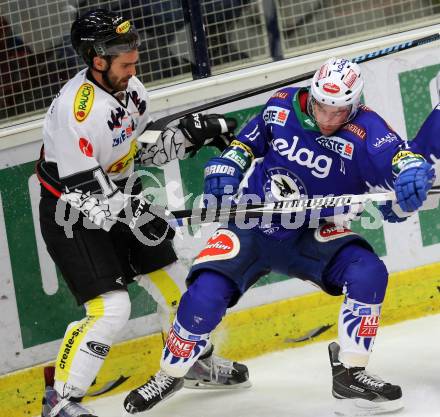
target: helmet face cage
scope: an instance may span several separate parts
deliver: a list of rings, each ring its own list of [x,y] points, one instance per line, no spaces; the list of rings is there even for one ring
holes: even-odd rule
[[[71,37],[72,45],[76,51],[83,59],[88,66],[92,66],[94,57],[98,55],[101,56],[113,56],[136,49],[140,46],[140,39],[138,33],[130,21],[125,19],[114,12],[102,9],[98,9],[88,12],[76,19],[72,26],[71,33]]]
[[[340,107],[351,106],[350,112],[346,121],[353,119],[357,112],[364,84],[359,65],[343,58],[331,58],[323,64],[319,70],[313,76],[308,102],[308,110],[310,115],[314,117],[313,112],[313,101],[331,106]]]

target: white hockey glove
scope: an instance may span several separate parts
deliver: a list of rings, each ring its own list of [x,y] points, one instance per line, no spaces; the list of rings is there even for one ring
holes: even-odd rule
[[[192,146],[188,141],[181,130],[175,127],[169,127],[163,132],[154,144],[143,143],[136,157],[136,162],[146,166],[161,166],[175,159],[185,159],[186,150],[186,146]]]
[[[83,193],[78,190],[72,192],[66,189],[65,193],[61,194],[61,200],[68,202],[71,206],[77,209],[94,224],[108,232],[118,220],[128,225],[130,230],[139,238],[144,237],[149,241],[161,241],[164,239],[172,239],[175,234],[174,230],[170,227],[167,221],[168,213],[163,207],[150,205],[146,199],[141,195],[134,197],[128,196],[118,191],[115,194],[108,198],[99,199],[100,196],[89,193]]]
[[[60,199],[70,204],[74,208],[78,210],[93,223],[106,231],[110,230],[117,220],[119,212],[127,205],[129,200],[119,191],[109,198],[99,198],[103,196],[92,194],[89,192],[85,193],[76,189],[72,192],[66,187],[65,192],[61,194]]]

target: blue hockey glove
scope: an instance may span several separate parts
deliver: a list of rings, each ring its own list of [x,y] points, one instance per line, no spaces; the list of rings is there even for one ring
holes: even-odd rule
[[[231,144],[219,157],[215,157],[209,160],[205,166],[204,176],[205,178],[204,192],[205,196],[212,195],[218,200],[224,195],[235,195],[238,189],[244,173],[250,166],[254,156],[250,147],[234,139]],[[211,203],[208,200],[208,205]]]
[[[401,217],[393,210],[393,203],[390,201],[388,201],[384,204],[378,205],[379,210],[383,216],[383,220],[388,222],[391,223],[399,223],[405,221],[409,217],[405,216]]]
[[[412,162],[410,167],[402,170],[398,175],[395,181],[395,189],[397,200],[397,202],[403,211],[408,212],[414,211],[421,207],[424,201],[426,200],[428,191],[432,186],[435,179],[435,173],[432,165],[425,161],[419,161],[417,162]]]
[[[211,194],[218,198],[219,198],[225,194],[235,194],[243,177],[243,169],[236,163],[228,159],[221,157],[215,157],[206,162],[204,173],[205,178],[204,189],[204,194],[206,195]]]

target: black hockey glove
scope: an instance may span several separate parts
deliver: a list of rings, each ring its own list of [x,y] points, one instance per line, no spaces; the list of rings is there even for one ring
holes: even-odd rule
[[[175,235],[174,229],[168,224],[167,220],[168,216],[165,208],[158,206],[151,205],[142,197],[136,197],[132,199],[131,207],[132,213],[129,213],[130,208],[126,209],[126,216],[129,221],[129,226],[132,231],[137,229],[148,239],[154,241],[166,239],[172,239]]]
[[[188,152],[191,152],[191,156],[194,156],[203,145],[217,146],[221,151],[225,149],[232,140],[230,137],[237,125],[235,118],[226,118],[220,114],[212,114],[204,115],[201,113],[195,113],[181,118],[178,126],[184,134],[185,136],[194,146],[187,149]]]

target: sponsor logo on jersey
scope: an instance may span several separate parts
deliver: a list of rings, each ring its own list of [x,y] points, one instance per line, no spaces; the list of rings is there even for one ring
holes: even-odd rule
[[[126,129],[122,131],[118,137],[114,138],[113,137],[113,142],[112,147],[115,147],[123,143],[127,139],[129,139],[132,135],[133,130],[132,127],[127,127]]]
[[[272,142],[273,149],[281,155],[287,157],[288,160],[311,169],[312,175],[318,178],[326,178],[329,174],[332,163],[332,159],[324,155],[317,155],[315,158],[315,152],[307,148],[301,148],[297,149],[297,145],[299,140],[299,136],[293,136],[291,146],[286,139],[280,138],[274,139]]]
[[[116,29],[116,33],[120,34],[124,34],[128,32],[131,26],[130,21],[126,20],[128,21],[125,21],[119,25],[118,25]]]
[[[288,98],[289,94],[288,92],[284,91],[276,91],[272,96],[272,98],[276,98],[283,99],[283,100]]]
[[[92,157],[93,155],[93,147],[91,143],[85,138],[80,138],[79,141],[79,147],[81,152],[88,157]]]
[[[286,169],[277,167],[268,170],[267,174],[269,178],[264,185],[265,197],[267,201],[277,201],[298,199],[307,195],[306,189],[302,181],[292,172]]]
[[[142,100],[140,99],[138,94],[137,91],[132,91],[129,95],[138,110],[140,115],[144,115],[143,114],[145,111],[147,106],[146,104],[146,100]]]
[[[361,139],[364,140],[365,140],[366,136],[366,131],[361,127],[357,125],[352,123],[348,123],[342,127],[343,130],[347,130],[351,132]]]
[[[216,231],[208,241],[205,247],[196,258],[193,264],[196,264],[204,262],[217,260],[230,259],[236,256],[240,249],[240,242],[236,234],[229,230],[221,229]]]
[[[89,83],[84,83],[79,88],[75,98],[74,105],[74,113],[75,119],[79,122],[83,122],[88,116],[92,108],[94,99],[94,87]]]
[[[376,336],[379,323],[379,316],[363,316],[361,320],[361,323],[358,329],[357,336],[362,337],[372,337]]]
[[[86,344],[90,351],[101,357],[105,357],[109,354],[110,346],[98,342],[92,341],[90,341],[86,343]]]
[[[316,240],[323,243],[343,237],[356,234],[351,230],[342,226],[338,226],[333,223],[327,223],[323,225],[316,229],[314,235]]]
[[[290,112],[290,110],[276,106],[269,106],[267,107],[266,107],[263,113],[263,119],[267,125],[269,123],[284,126],[285,126],[288,117]]]
[[[323,90],[331,94],[337,94],[339,91],[340,93],[340,87],[337,85],[333,83],[325,83],[323,86]]]
[[[130,149],[128,153],[113,163],[107,168],[107,172],[110,173],[121,173],[125,171],[133,162],[135,156],[137,152],[137,145],[136,140],[132,140],[131,144],[130,145]]]
[[[320,136],[315,139],[317,143],[318,143],[325,148],[337,153],[344,158],[351,160],[353,155],[354,149],[354,144],[342,138],[335,136],[325,137],[327,136]]]
[[[355,82],[358,77],[356,73],[351,69],[350,70],[346,76],[343,81],[345,85],[349,88],[351,88]]]
[[[373,142],[373,147],[378,148],[379,148],[386,143],[390,143],[398,141],[396,134],[389,132],[391,133],[389,133],[383,137],[379,138],[376,138],[376,142],[374,144]]]
[[[182,358],[189,358],[194,349],[196,342],[183,339],[179,335],[175,333],[174,329],[172,328],[169,333],[166,342],[166,346],[175,357]]]
[[[125,110],[121,107],[117,107],[114,112],[113,109],[110,113],[110,116],[111,120],[108,120],[107,123],[109,127],[109,128],[112,132],[115,128],[119,128],[122,127],[122,121],[125,115]]]

